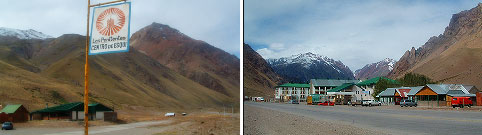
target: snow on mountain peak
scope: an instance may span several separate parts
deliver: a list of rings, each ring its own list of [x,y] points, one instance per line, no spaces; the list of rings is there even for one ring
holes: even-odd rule
[[[387,62],[388,67],[391,72],[393,69],[393,67],[396,61],[392,59],[388,58],[385,58],[384,61]]]
[[[20,39],[41,39],[52,38],[54,37],[41,33],[43,32],[39,32],[32,29],[24,30],[14,29],[10,28],[0,27],[0,36],[12,36],[16,37]]]
[[[342,72],[337,68],[336,67],[336,62],[342,63],[340,62],[342,61],[336,61],[326,56],[316,54],[309,52],[305,53],[304,53],[281,58],[277,59],[267,59],[268,63],[273,64],[279,65],[282,64],[290,64],[297,63],[302,64],[304,68],[310,68],[311,65],[319,62],[324,63],[331,67],[339,72]],[[349,68],[347,67],[345,66],[345,68]]]

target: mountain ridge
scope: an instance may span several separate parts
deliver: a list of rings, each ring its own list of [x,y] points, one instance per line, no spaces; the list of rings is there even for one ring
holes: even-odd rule
[[[285,57],[277,59],[268,59],[266,60],[276,73],[282,76],[286,81],[290,82],[303,83],[307,83],[310,79],[314,79],[316,78],[321,79],[325,78],[330,79],[354,79],[353,73],[348,66],[344,65],[341,61],[332,59],[325,56],[319,55],[309,52]]]
[[[283,82],[283,79],[277,74],[273,70],[262,56],[255,51],[247,44],[243,44],[243,96],[253,96],[274,97],[274,88],[278,85]]]
[[[481,57],[482,48],[480,36],[482,33],[482,3],[479,3],[477,6],[469,10],[465,10],[453,15],[448,25],[443,33],[438,36],[433,36],[423,45],[417,49],[413,47],[405,52],[405,53],[395,65],[393,71],[388,74],[389,78],[399,78],[405,74],[411,72],[423,74],[437,81],[440,81],[446,83],[456,83],[477,85],[478,89],[482,87],[482,70]]]
[[[377,62],[365,65],[363,68],[356,70],[354,74],[356,79],[369,79],[374,77],[387,76],[393,69],[393,67],[396,62],[395,60],[388,58],[384,58],[386,59]]]
[[[131,45],[138,50],[155,59],[160,63],[167,66],[180,74],[197,82],[204,86],[230,96],[239,97],[239,75],[240,71],[239,67],[240,61],[237,57],[211,45],[203,41],[194,39],[167,25],[154,22],[133,34],[131,40]]]
[[[74,34],[65,34],[57,38],[37,39],[21,39],[10,36],[0,36],[0,89],[0,95],[5,98],[0,99],[0,103],[5,104],[11,103],[22,104],[33,110],[43,108],[45,103],[58,104],[68,102],[79,101],[83,100],[83,80],[85,56],[85,36]],[[189,110],[201,108],[218,108],[226,104],[234,104],[239,103],[239,97],[232,97],[204,86],[180,74],[131,46],[129,52],[89,56],[90,74],[90,102],[98,102],[121,109],[126,105]],[[25,95],[20,97],[14,95]]]

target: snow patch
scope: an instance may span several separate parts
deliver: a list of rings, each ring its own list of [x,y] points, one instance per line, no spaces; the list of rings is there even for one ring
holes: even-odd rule
[[[338,67],[336,64],[336,61],[326,56],[314,54],[310,52],[302,54],[301,54],[289,56],[290,57],[285,57],[277,59],[268,59],[267,61],[270,65],[277,64],[273,66],[284,65],[293,64],[297,63],[303,65],[303,67],[309,69],[311,66],[312,65],[317,62],[327,64],[325,65],[330,66],[335,70],[340,73],[342,73],[342,72]],[[339,61],[338,61],[338,62],[342,63]]]
[[[40,39],[53,38],[53,37],[31,29],[27,30],[23,30],[15,29],[10,28],[0,27],[0,36],[12,36],[16,37],[20,39]]]

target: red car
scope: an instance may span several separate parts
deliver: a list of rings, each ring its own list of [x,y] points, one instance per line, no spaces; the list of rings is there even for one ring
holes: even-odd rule
[[[325,101],[325,102],[317,104],[320,106],[320,105],[327,106],[334,106],[334,102]]]
[[[470,99],[470,97],[453,97],[451,103],[453,108],[458,107],[463,108],[465,106],[471,107],[473,104],[473,103]]]

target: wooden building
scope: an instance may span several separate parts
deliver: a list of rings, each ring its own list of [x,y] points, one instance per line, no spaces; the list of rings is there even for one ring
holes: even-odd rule
[[[378,100],[383,104],[393,104],[394,102],[394,94],[396,90],[396,88],[388,88],[378,94],[376,97],[380,99]]]
[[[471,85],[451,84],[426,84],[423,88],[412,95],[410,93],[409,95],[413,100],[417,101],[420,106],[446,106],[450,104],[451,105],[450,103],[446,103],[451,101],[450,98],[453,97],[473,97],[472,101],[475,101],[475,94],[471,94],[466,88],[469,88],[466,86],[470,86]]]
[[[21,122],[27,122],[29,117],[29,112],[23,105],[19,104],[14,104],[16,105],[8,105],[1,110],[0,118],[0,122],[12,122],[16,123]]]

